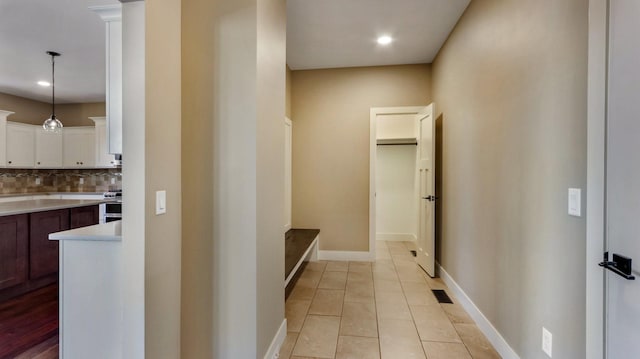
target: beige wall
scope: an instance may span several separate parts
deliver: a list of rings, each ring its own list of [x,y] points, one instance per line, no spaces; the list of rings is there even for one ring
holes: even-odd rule
[[[182,175],[186,180],[183,187],[183,219],[182,358],[262,358],[284,319],[284,236],[282,227],[284,206],[284,143],[283,122],[286,98],[285,93],[285,0],[182,0],[183,21],[182,25],[183,97],[183,136]]]
[[[442,181],[441,196],[442,230],[440,262],[522,359],[546,358],[541,349],[541,329],[543,325],[554,334],[553,356],[559,358],[585,358],[585,219],[567,216],[567,189],[571,187],[586,188],[587,28],[588,2],[579,0],[555,1],[526,0],[518,1],[483,0],[472,2],[433,64],[433,89],[438,112],[442,113]]]
[[[293,132],[293,226],[300,228],[319,228],[321,232],[320,249],[325,250],[354,251],[368,251],[369,201],[369,151],[370,107],[379,107],[428,105],[431,101],[431,65],[396,66],[297,71],[292,72],[292,119],[294,123]]]
[[[181,358],[189,359],[204,358],[214,358],[214,338],[213,323],[215,310],[213,273],[214,269],[214,228],[212,224],[213,213],[213,130],[215,110],[214,102],[215,90],[214,76],[216,67],[215,57],[216,51],[212,35],[216,19],[215,14],[216,2],[207,0],[182,0],[182,57],[182,177],[190,179],[183,184],[182,195],[183,204],[182,213],[182,255],[181,346]]]
[[[0,109],[15,112],[8,119],[9,121],[38,125],[43,123],[51,114],[51,104],[12,95],[0,93]],[[56,105],[56,116],[62,121],[64,126],[93,126],[94,124],[88,117],[106,116],[105,102],[101,103],[92,103],[60,104]]]
[[[146,193],[145,248],[145,358],[180,358],[181,284],[181,152],[181,0],[145,1],[145,123],[145,189]],[[166,190],[167,213],[162,215],[155,215],[156,190]]]

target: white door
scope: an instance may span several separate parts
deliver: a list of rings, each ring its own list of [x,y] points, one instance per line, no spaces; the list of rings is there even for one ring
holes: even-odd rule
[[[433,117],[434,109],[434,104],[427,106],[425,111],[417,115],[418,131],[419,136],[418,141],[419,151],[418,158],[419,198],[418,249],[416,259],[417,262],[430,276],[435,277],[435,206],[436,204],[435,189],[435,122]]]
[[[608,359],[629,358],[640,358],[640,276],[638,270],[640,258],[640,163],[637,159],[640,149],[640,108],[638,104],[640,96],[640,72],[637,67],[640,62],[640,48],[637,37],[640,32],[640,0],[610,0],[610,37],[609,82],[607,132],[607,176],[606,211],[607,215],[606,248],[612,261],[613,253],[634,259],[629,273],[637,278],[632,280],[612,271],[606,271],[605,347]],[[624,261],[618,259],[617,267],[625,272]]]

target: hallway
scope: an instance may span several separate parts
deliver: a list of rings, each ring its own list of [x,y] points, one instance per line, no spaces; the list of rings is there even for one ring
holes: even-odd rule
[[[356,359],[380,358],[384,359],[417,358],[440,359],[500,358],[491,345],[449,291],[441,280],[428,277],[415,263],[409,251],[415,248],[412,242],[391,242],[377,241],[376,262],[309,262],[300,277],[286,303],[286,313],[288,333],[280,352],[280,358],[287,359],[317,358]],[[432,289],[445,289],[455,304],[439,304],[431,292]]]

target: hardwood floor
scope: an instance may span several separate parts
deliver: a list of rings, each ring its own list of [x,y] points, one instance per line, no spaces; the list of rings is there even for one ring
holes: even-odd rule
[[[31,358],[43,359],[58,358],[58,284],[53,284],[0,304],[0,359],[18,358],[22,359]]]

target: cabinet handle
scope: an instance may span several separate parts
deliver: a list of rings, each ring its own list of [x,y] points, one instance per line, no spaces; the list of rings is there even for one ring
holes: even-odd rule
[[[42,163],[38,162],[36,163],[39,165]]]
[[[8,161],[9,164],[12,164],[12,161]]]

